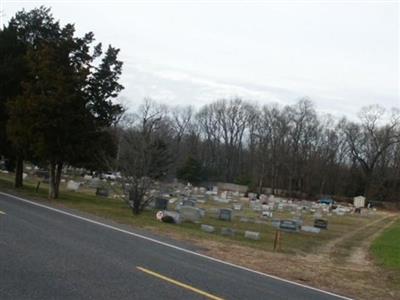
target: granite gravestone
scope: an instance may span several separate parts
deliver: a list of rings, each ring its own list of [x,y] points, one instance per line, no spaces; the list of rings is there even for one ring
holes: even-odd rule
[[[231,221],[232,217],[232,211],[229,209],[221,209],[219,210],[219,214],[218,218],[221,220],[227,221]]]
[[[200,209],[190,206],[181,206],[179,210],[180,216],[181,214],[182,221],[198,222],[201,218],[202,217],[202,213],[200,210]]]
[[[328,224],[327,220],[321,219],[315,219],[314,222],[314,227],[322,229],[327,229],[328,225]]]
[[[156,198],[155,200],[154,207],[155,209],[166,210],[167,210],[168,203],[168,199],[162,198]]]
[[[97,189],[96,187],[96,196],[107,197],[109,196],[109,190],[106,188],[102,187],[98,187]]]
[[[299,231],[299,225],[296,221],[292,220],[281,220],[280,222],[279,229],[283,231],[290,232],[295,232]]]
[[[225,227],[221,229],[221,235],[228,236],[234,236],[235,234],[235,230],[231,228],[227,228]]]
[[[194,207],[196,206],[196,202],[192,200],[183,200],[182,202],[182,206],[189,206]]]

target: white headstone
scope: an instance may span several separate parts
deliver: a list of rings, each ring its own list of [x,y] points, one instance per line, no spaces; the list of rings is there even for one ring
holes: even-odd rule
[[[67,190],[72,191],[77,191],[79,189],[80,183],[78,182],[72,181],[74,180],[69,180],[67,183]]]
[[[245,238],[246,238],[254,240],[259,240],[260,238],[260,233],[258,232],[249,231],[245,231],[245,235],[244,233]]]

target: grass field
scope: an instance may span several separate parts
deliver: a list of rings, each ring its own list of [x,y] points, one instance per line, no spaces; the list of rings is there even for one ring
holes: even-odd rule
[[[400,218],[394,224],[383,232],[373,243],[371,247],[372,252],[378,262],[382,264],[386,267],[400,270]]]

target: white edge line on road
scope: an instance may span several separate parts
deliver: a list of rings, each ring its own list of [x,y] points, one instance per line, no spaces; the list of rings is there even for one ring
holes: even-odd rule
[[[292,281],[272,275],[258,271],[215,258],[199,253],[171,244],[152,238],[116,227],[83,217],[55,208],[32,201],[11,194],[0,192],[1,195],[3,195],[40,207],[66,215],[98,225],[111,229],[146,240],[168,247],[187,253],[220,263],[247,271],[253,273],[266,277],[281,281],[298,286],[316,291],[343,299],[349,300],[353,300],[353,299],[313,287]]]

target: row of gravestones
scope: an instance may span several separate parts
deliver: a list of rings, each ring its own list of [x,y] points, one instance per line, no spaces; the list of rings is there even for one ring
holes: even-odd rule
[[[272,225],[277,228],[284,231],[291,232],[296,232],[302,229],[309,232],[320,232],[315,228],[322,229],[327,229],[327,221],[322,219],[316,219],[314,223],[314,227],[306,226],[302,226],[303,224],[301,220],[273,220]],[[187,221],[198,222],[205,214],[204,210],[195,207],[196,202],[192,200],[184,200],[178,210],[181,216],[180,221]],[[218,213],[218,219],[225,221],[231,221],[232,217],[232,210],[228,209],[220,209]],[[162,209],[166,210],[168,202],[166,199],[158,198],[155,205],[157,209]],[[272,217],[272,212],[268,212],[267,217]]]
[[[315,219],[314,222],[314,226],[303,226],[303,224],[301,220],[273,220],[272,222],[272,226],[280,230],[287,232],[297,232],[301,230],[308,232],[316,233],[320,233],[320,229],[328,229],[328,223],[326,220],[322,219]]]
[[[244,233],[244,237],[249,239],[256,240],[260,240],[260,234],[259,232],[249,231],[245,231]],[[235,236],[236,232],[235,230],[231,228],[223,227],[220,232],[221,234],[222,235],[227,236],[231,236],[231,237]],[[210,233],[212,233],[216,232],[216,228],[214,226],[205,224],[203,224],[202,223],[201,228],[204,232]]]

